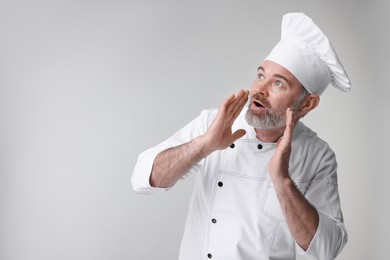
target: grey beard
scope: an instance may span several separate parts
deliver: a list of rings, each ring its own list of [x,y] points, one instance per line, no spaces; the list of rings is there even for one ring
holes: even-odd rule
[[[257,115],[251,111],[250,106],[252,99],[249,103],[248,110],[246,111],[245,118],[246,122],[251,126],[258,129],[266,131],[284,128],[286,125],[286,113],[287,107],[282,108],[277,110],[269,109],[266,114],[261,116]],[[303,86],[301,92],[298,98],[292,106],[293,111],[298,111],[302,103],[306,96],[310,95]]]
[[[253,113],[249,107],[246,113],[245,118],[248,124],[255,128],[266,131],[269,130],[280,129],[286,126],[286,121],[285,117],[286,109],[288,108],[278,110],[268,111],[265,115],[259,116]]]
[[[252,99],[249,104],[248,109],[246,113],[245,118],[248,124],[255,128],[266,131],[270,130],[274,130],[284,128],[286,125],[286,118],[285,118],[287,107],[282,108],[275,110],[269,109],[266,114],[261,116],[257,115],[251,111],[250,106]],[[302,90],[299,96],[295,102],[292,106],[293,111],[298,111],[300,107],[306,96],[310,95],[309,94],[306,89],[302,86]]]
[[[287,107],[281,108],[277,110],[271,110],[273,109],[267,110],[266,114],[261,116],[257,115],[251,111],[249,103],[248,109],[246,113],[245,118],[248,124],[255,128],[266,131],[270,130],[274,130],[284,128],[286,125],[286,118],[285,118]],[[299,108],[305,96],[306,95],[301,95],[298,99],[292,106],[293,111],[298,111]]]

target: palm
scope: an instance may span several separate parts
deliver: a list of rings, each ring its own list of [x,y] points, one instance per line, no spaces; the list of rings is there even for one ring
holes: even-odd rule
[[[211,150],[219,150],[227,148],[230,145],[236,140],[245,135],[245,130],[241,129],[238,130],[233,133],[232,130],[232,126],[235,120],[238,116],[242,110],[247,101],[249,93],[248,91],[240,90],[237,94],[233,95],[226,99],[220,107],[217,115],[210,127],[205,135],[208,137],[208,143]]]
[[[288,173],[289,161],[292,147],[291,146],[293,130],[295,126],[295,121],[293,111],[289,108],[286,112],[286,128],[282,137],[277,143],[275,153],[270,162],[268,168],[270,174],[272,178],[281,177],[285,177]]]

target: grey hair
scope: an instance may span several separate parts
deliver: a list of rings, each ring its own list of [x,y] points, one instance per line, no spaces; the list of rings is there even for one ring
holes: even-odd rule
[[[303,85],[301,85],[302,87],[301,91],[298,97],[293,106],[293,110],[296,111],[300,108],[299,107],[302,103],[305,98],[309,95],[310,95],[310,94]]]

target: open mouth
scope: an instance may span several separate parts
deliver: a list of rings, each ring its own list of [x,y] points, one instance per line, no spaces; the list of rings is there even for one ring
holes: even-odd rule
[[[260,107],[258,108],[264,107],[259,101],[253,100],[253,104],[257,107]]]

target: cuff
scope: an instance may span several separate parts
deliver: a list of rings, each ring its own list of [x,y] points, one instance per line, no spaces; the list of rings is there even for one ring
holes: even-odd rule
[[[310,252],[313,251],[314,246],[316,243],[317,238],[318,240],[319,235],[321,232],[323,224],[323,217],[321,213],[319,211],[318,213],[319,217],[319,221],[317,229],[315,234],[307,250],[306,251],[302,248],[296,243],[296,247],[299,254],[302,255],[310,255]]]
[[[347,233],[343,224],[336,222],[324,213],[319,212],[319,222],[317,230],[307,250],[303,250],[298,244],[296,244],[297,250],[300,255],[304,255],[308,259],[334,259],[339,253],[345,245],[347,241]]]
[[[139,155],[131,180],[131,184],[133,189],[136,193],[146,194],[150,194],[155,193],[160,191],[169,190],[169,188],[162,188],[152,187],[150,184],[150,177],[152,170],[153,164],[156,157],[163,149],[150,149],[146,151]]]

